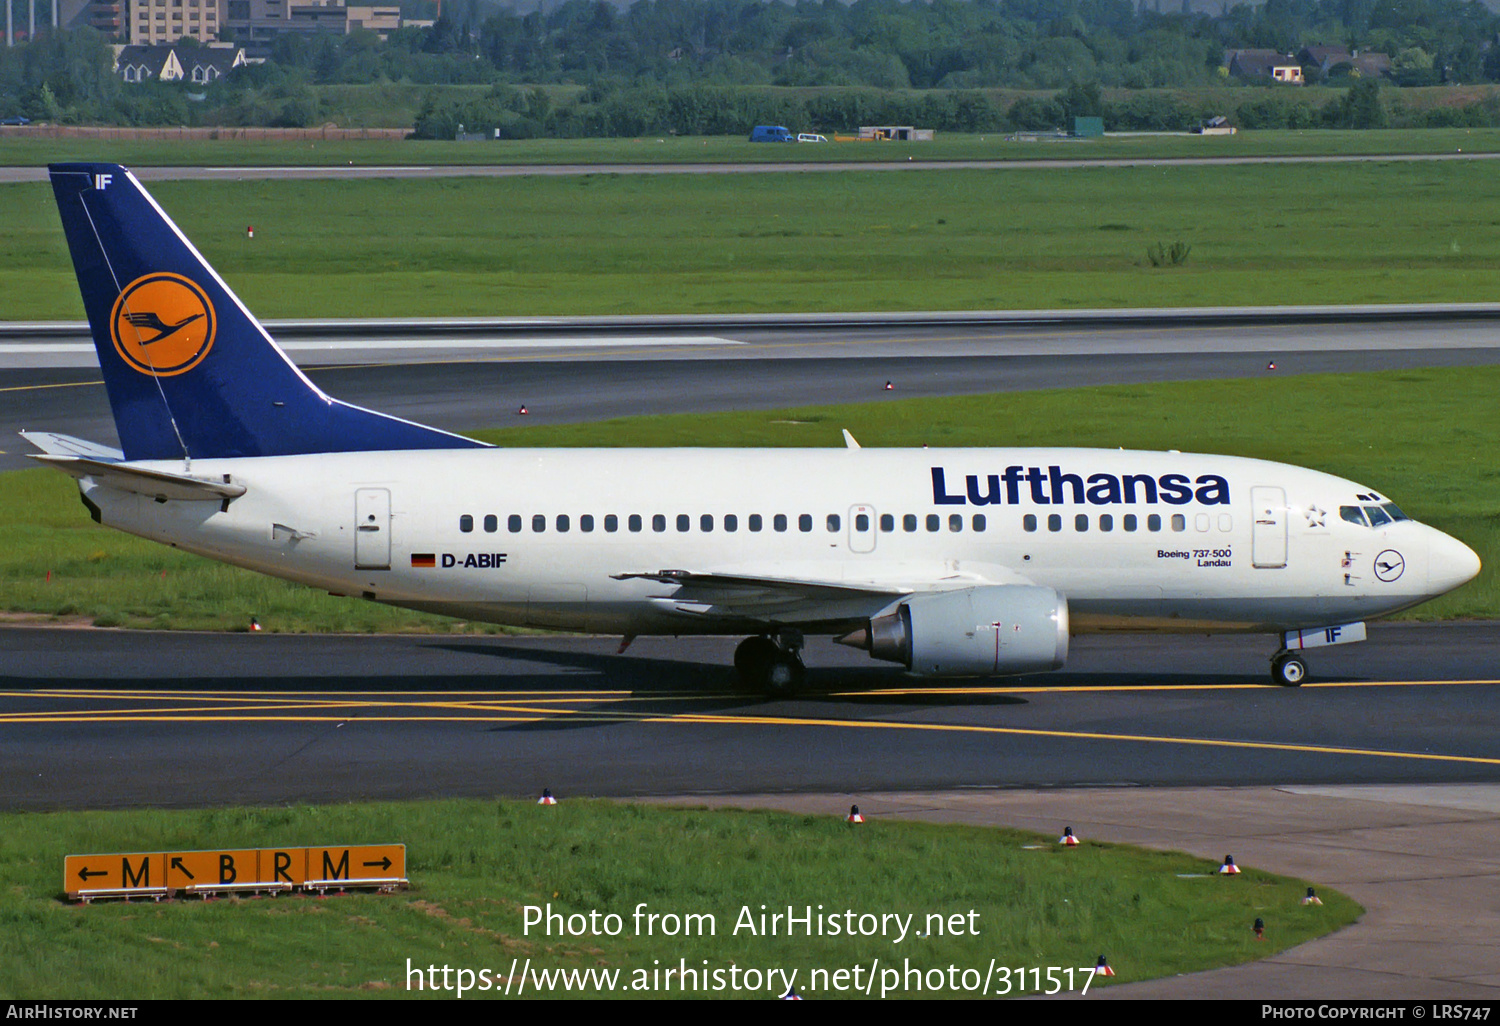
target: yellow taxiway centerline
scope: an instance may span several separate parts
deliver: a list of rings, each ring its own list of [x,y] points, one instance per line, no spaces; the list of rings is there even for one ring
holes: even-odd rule
[[[1378,757],[1453,762],[1482,765],[1500,765],[1500,758],[1391,751],[1288,743],[1160,736],[954,724],[908,723],[867,720],[840,721],[773,717],[742,717],[687,713],[660,718],[661,722],[677,722],[715,724],[753,724],[779,726],[816,726],[974,733],[1064,739],[1168,744]]]
[[[1500,764],[1500,758],[1265,741],[1183,737],[979,725],[693,713],[663,715],[641,712],[558,709],[514,703],[491,706],[466,703],[401,703],[381,702],[338,707],[310,706],[330,712],[405,705],[434,711],[426,715],[341,715],[291,714],[301,706],[279,709],[260,706],[243,709],[223,707],[100,711],[95,713],[38,712],[0,714],[0,723],[83,723],[284,722],[307,723],[472,723],[539,722],[566,716],[569,722],[625,723],[629,722],[691,725],[813,727],[958,733],[1092,741],[1160,744],[1418,760],[1492,766]],[[437,710],[471,709],[476,715],[437,715]]]

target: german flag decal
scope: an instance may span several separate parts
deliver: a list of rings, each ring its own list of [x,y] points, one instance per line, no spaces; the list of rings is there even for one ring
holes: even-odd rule
[[[411,566],[414,568],[435,568],[436,564],[436,558],[434,553],[413,553],[411,557]]]

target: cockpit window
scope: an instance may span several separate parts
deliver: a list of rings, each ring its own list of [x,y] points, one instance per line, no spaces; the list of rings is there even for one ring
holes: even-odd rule
[[[1347,506],[1340,506],[1340,515],[1343,520],[1362,526],[1368,526],[1368,523],[1361,508],[1357,506]]]
[[[1368,516],[1372,527],[1377,527],[1392,522],[1392,518],[1381,506],[1368,506],[1363,509]]]
[[[1389,515],[1393,521],[1404,521],[1411,519],[1393,503],[1384,503],[1381,508]]]

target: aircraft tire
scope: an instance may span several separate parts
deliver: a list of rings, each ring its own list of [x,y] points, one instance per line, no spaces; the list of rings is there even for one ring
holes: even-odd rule
[[[763,635],[749,637],[737,646],[734,656],[734,666],[740,683],[748,689],[758,688],[766,666],[778,653],[777,647],[771,639]]]
[[[765,665],[760,683],[761,689],[770,698],[786,698],[796,694],[801,688],[805,679],[805,667],[801,660],[795,653],[778,650],[770,661]]]
[[[798,654],[794,651],[781,646],[767,636],[753,636],[742,642],[736,649],[734,660],[738,681],[743,690],[759,692],[773,698],[789,697],[799,691],[805,679],[805,668]]]
[[[1307,664],[1301,657],[1290,653],[1281,653],[1272,660],[1271,675],[1274,683],[1281,686],[1290,687],[1296,687],[1301,685],[1307,676]]]

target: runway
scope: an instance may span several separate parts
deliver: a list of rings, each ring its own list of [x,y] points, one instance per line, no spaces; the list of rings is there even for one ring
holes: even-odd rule
[[[931,688],[829,641],[810,641],[808,690],[796,699],[771,702],[732,689],[731,639],[640,639],[622,656],[613,639],[560,637],[207,635],[12,627],[0,629],[0,806],[30,809],[539,794],[638,795],[1074,786],[1207,786],[1500,781],[1500,711],[1492,700],[1500,635],[1493,624],[1375,627],[1369,644],[1314,653],[1312,681],[1297,690],[1270,686],[1265,638],[1086,637],[1077,639],[1066,672],[1001,681],[950,681]]]
[[[652,162],[605,164],[502,164],[293,166],[140,166],[131,169],[143,181],[182,180],[216,180],[412,178],[684,174],[843,173],[866,171],[1033,170],[1260,164],[1332,164],[1357,162],[1480,161],[1500,158],[1500,154],[1483,152],[1447,152],[1423,154],[1278,155],[961,160],[870,160],[798,159],[769,162]],[[46,167],[0,166],[0,184],[48,180]]]

